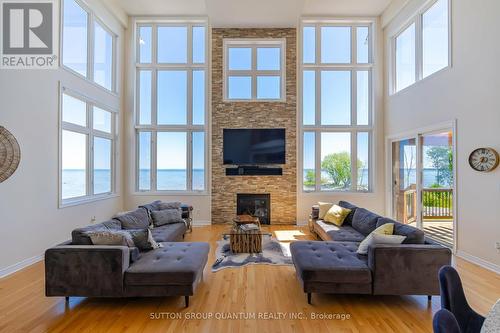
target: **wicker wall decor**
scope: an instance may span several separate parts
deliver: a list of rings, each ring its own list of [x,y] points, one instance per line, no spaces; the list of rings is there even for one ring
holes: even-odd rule
[[[18,143],[14,136],[6,129],[2,126],[0,126],[0,183],[4,181],[10,177],[16,170],[19,164],[21,155],[20,148]]]

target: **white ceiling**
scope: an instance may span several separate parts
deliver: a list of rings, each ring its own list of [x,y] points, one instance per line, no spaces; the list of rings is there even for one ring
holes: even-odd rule
[[[186,16],[196,16],[201,15],[209,17],[212,26],[217,27],[295,27],[300,16],[376,16],[380,15],[392,0],[104,0],[123,9],[130,16],[150,15],[161,16],[165,15]]]

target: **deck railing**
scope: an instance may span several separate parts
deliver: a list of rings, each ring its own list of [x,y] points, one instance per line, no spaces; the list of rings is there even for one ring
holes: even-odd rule
[[[422,197],[423,205],[422,219],[432,219],[449,220],[453,219],[453,190],[446,188],[424,188],[422,192],[423,198]],[[417,190],[412,186],[405,190],[403,195],[404,199],[404,216],[403,214],[404,223],[411,223],[416,221],[417,215]]]
[[[425,188],[423,191],[423,218],[430,219],[453,219],[453,193],[452,189],[444,188]]]

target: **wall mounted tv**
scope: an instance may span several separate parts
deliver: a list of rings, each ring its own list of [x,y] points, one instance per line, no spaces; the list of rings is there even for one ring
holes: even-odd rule
[[[235,165],[251,165],[274,164],[285,164],[285,128],[279,128],[275,129],[223,129],[223,156],[224,164]]]

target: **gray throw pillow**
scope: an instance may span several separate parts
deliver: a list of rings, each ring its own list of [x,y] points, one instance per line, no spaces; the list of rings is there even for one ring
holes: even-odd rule
[[[122,229],[147,229],[149,225],[149,219],[147,210],[143,208],[139,208],[135,210],[121,214],[118,214],[112,218],[119,220],[121,223]]]
[[[158,227],[162,225],[174,223],[183,223],[184,221],[182,218],[182,211],[179,207],[175,209],[167,209],[155,211],[151,212],[151,216],[153,221],[153,226]]]
[[[141,251],[147,251],[161,247],[162,247],[161,244],[157,243],[153,238],[150,230],[148,229],[141,229],[139,230],[127,230],[130,234],[136,247]]]
[[[93,245],[112,245],[134,247],[135,245],[133,239],[130,233],[126,231],[120,230],[92,230],[85,233],[90,237]]]
[[[157,204],[158,209],[154,209],[157,210],[174,209],[180,209],[181,207],[181,202],[161,202]]]

